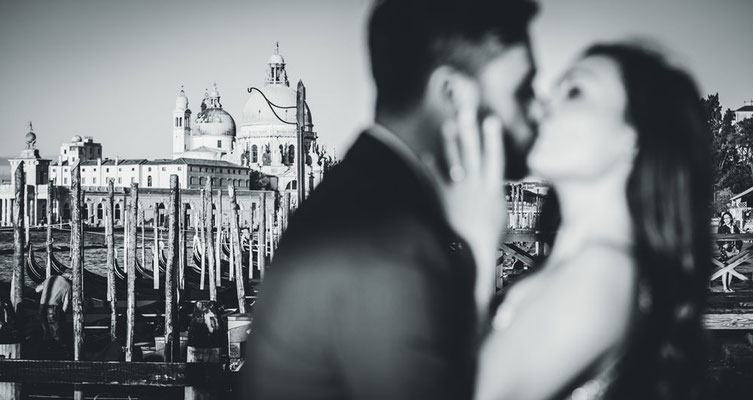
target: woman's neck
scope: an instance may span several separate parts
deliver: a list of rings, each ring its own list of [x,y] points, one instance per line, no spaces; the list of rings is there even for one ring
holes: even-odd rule
[[[619,245],[630,245],[632,241],[632,223],[627,200],[626,190],[628,173],[623,172],[605,176],[598,180],[583,182],[570,181],[554,183],[559,198],[562,221],[560,232],[566,235],[572,234],[576,235],[575,242],[583,242],[591,240],[606,241]],[[571,242],[571,246],[580,244]]]

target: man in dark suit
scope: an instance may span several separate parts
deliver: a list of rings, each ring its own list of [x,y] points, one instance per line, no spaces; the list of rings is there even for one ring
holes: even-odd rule
[[[487,304],[476,295],[481,280],[493,286],[493,275],[477,279],[477,260],[457,228],[447,221],[438,182],[453,175],[444,157],[441,129],[446,120],[455,118],[463,100],[458,91],[470,81],[480,89],[478,114],[496,115],[504,121],[507,173],[519,179],[525,173],[524,158],[534,137],[525,111],[532,97],[531,83],[534,72],[527,27],[537,8],[525,0],[385,0],[376,2],[369,25],[369,47],[377,92],[376,125],[362,133],[345,157],[294,214],[264,281],[258,303],[245,366],[247,399],[464,399],[471,398],[479,333],[479,312]]]

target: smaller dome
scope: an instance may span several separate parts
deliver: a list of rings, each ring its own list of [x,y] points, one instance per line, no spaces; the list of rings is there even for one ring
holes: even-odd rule
[[[36,136],[34,132],[30,131],[25,136],[26,142],[29,143],[36,141]]]
[[[71,140],[73,141],[71,142],[81,142],[82,140],[81,136],[77,135],[74,135]]]
[[[275,49],[274,54],[270,56],[268,64],[272,65],[273,64],[285,64],[284,58],[279,54],[279,42],[275,42]]]
[[[220,95],[218,91],[216,83],[213,85],[213,89],[208,93],[209,98],[216,98],[220,97]]]
[[[283,58],[280,54],[274,54],[270,56],[268,64],[285,64],[285,62]]]
[[[194,135],[225,136],[235,136],[236,132],[235,122],[231,116],[231,115],[221,108],[209,108],[199,113],[198,112],[196,120],[197,128],[194,132]]]

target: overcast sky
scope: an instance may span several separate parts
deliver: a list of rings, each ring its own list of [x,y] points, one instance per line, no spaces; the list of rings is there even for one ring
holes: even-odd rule
[[[16,155],[22,149],[28,121],[33,121],[39,148],[44,155],[57,156],[60,145],[74,135],[92,136],[102,144],[105,158],[170,158],[172,112],[180,85],[184,85],[195,115],[205,91],[216,80],[224,105],[239,124],[249,85],[262,85],[267,60],[279,40],[292,86],[300,79],[304,81],[320,142],[342,155],[360,130],[372,120],[373,94],[365,45],[365,23],[371,0],[253,0],[228,2],[160,1],[0,1],[0,156]],[[540,0],[543,9],[533,25],[534,46],[540,71],[537,87],[543,91],[589,42],[639,35],[657,39],[673,51],[673,55],[691,70],[705,93],[719,92],[724,107],[736,108],[753,98],[753,0]]]

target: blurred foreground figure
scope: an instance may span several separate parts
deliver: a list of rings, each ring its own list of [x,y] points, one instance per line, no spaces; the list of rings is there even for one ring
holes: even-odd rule
[[[537,8],[528,1],[456,0],[378,0],[369,25],[371,64],[377,90],[376,125],[361,134],[344,159],[294,214],[262,287],[247,355],[247,391],[249,399],[469,399],[472,395],[480,321],[494,286],[493,254],[502,228],[504,205],[502,180],[503,160],[511,173],[525,175],[524,158],[534,136],[525,111],[532,97],[531,81],[535,73],[526,29]],[[459,165],[449,166],[444,157],[443,129],[449,121],[477,124],[479,115],[494,115],[505,121],[505,142],[515,156],[501,157],[502,128],[484,131],[496,134],[496,167],[490,196],[475,198],[483,206],[449,208],[441,189],[451,175],[453,181],[462,182],[465,172]],[[481,217],[495,221],[489,235],[475,236],[473,227]],[[464,218],[466,211],[477,218]],[[476,265],[485,269],[477,274]]]
[[[493,320],[493,330],[482,349],[476,395],[480,400],[529,399],[698,399],[705,370],[705,348],[701,321],[710,263],[709,205],[711,197],[710,138],[698,92],[692,79],[683,71],[667,63],[658,53],[629,44],[610,44],[591,47],[560,80],[546,104],[540,123],[540,135],[527,160],[534,174],[552,183],[558,196],[562,220],[552,252],[541,271],[512,287]]]

